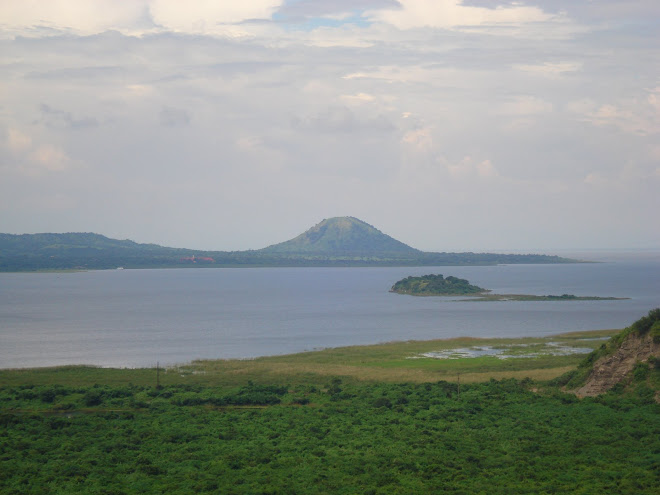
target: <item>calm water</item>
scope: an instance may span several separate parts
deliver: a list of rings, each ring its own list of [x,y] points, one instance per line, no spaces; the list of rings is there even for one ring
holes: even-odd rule
[[[0,274],[0,368],[27,367],[69,364],[91,364],[116,367],[149,366],[187,362],[197,358],[242,358],[296,352],[320,348],[398,340],[446,338],[460,336],[491,337],[540,336],[566,331],[623,328],[660,304],[660,260],[653,258],[641,260],[619,260],[613,263],[565,265],[521,265],[482,267],[204,269],[103,271],[51,274]],[[441,298],[417,298],[388,293],[390,286],[401,277],[430,273],[453,275],[500,293],[561,294],[632,297],[624,301],[550,302],[451,302]]]

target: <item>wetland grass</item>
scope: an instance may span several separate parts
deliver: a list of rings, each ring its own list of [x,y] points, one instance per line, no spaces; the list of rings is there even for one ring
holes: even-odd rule
[[[595,349],[619,330],[601,330],[586,332],[574,332],[539,338],[492,339],[458,338],[441,340],[392,342],[366,346],[341,347],[293,354],[242,360],[199,360],[162,369],[158,378],[162,386],[184,384],[210,386],[241,386],[249,380],[260,383],[314,384],[331,376],[339,376],[350,382],[369,382],[412,383],[435,382],[441,380],[454,381],[459,373],[466,383],[484,382],[491,379],[522,378],[528,377],[537,380],[549,380],[575,368],[582,358],[581,354],[561,355],[542,355],[533,357],[502,359],[492,356],[473,357],[454,359],[440,359],[422,356],[426,353],[487,346],[513,349],[522,356],[554,343],[564,346]],[[129,383],[140,386],[155,385],[157,378],[157,368],[120,369],[81,365],[30,369],[0,370],[0,386],[33,385],[53,385],[86,386],[97,384],[115,386]]]

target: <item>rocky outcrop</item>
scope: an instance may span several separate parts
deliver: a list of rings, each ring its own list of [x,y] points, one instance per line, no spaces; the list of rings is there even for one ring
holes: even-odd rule
[[[594,364],[585,384],[575,391],[578,396],[582,397],[599,395],[606,392],[619,383],[628,381],[636,362],[648,362],[650,356],[660,357],[660,343],[654,342],[653,336],[649,333],[641,335],[635,332],[631,332],[614,353],[598,359]]]

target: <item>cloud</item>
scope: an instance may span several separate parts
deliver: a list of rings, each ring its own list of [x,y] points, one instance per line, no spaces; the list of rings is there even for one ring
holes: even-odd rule
[[[583,179],[584,183],[592,187],[605,190],[616,190],[620,193],[637,190],[640,183],[643,183],[651,187],[657,187],[660,183],[660,169],[655,162],[642,163],[635,160],[628,160],[610,172],[594,171],[587,174]]]
[[[387,132],[393,131],[396,127],[383,115],[379,115],[372,117],[362,118],[358,118],[352,110],[345,106],[331,106],[322,111],[304,118],[294,118],[292,122],[292,126],[297,129],[310,130],[325,133],[348,133],[358,131]]]
[[[546,76],[552,76],[563,75],[569,73],[576,72],[582,69],[583,64],[580,62],[575,62],[566,61],[562,62],[547,62],[540,64],[514,64],[514,68],[521,71],[533,73]]]
[[[84,67],[66,68],[59,68],[51,70],[34,70],[25,75],[27,79],[41,79],[67,81],[77,80],[84,81],[118,79],[125,75],[125,71],[121,67],[115,66],[82,66]]]
[[[365,93],[359,93],[354,95],[341,95],[340,97],[341,99],[351,103],[358,103],[371,102],[375,101],[375,96]]]
[[[499,176],[499,172],[495,168],[490,160],[484,160],[476,165],[476,168],[478,176],[484,178],[490,178]]]
[[[644,97],[633,98],[627,101],[602,104],[595,109],[585,108],[582,119],[596,126],[603,127],[614,126],[627,133],[643,136],[647,136],[660,133],[660,87],[648,91]]]
[[[165,106],[161,110],[159,116],[161,124],[166,127],[185,126],[189,124],[191,120],[190,114],[187,110],[174,108]]]
[[[433,140],[431,134],[431,129],[427,127],[407,131],[402,138],[402,142],[416,152],[429,153],[433,148]]]
[[[67,154],[63,150],[56,146],[52,145],[41,145],[34,150],[29,156],[31,158],[32,162],[44,170],[58,172],[69,170],[71,167],[71,160]]]
[[[366,10],[370,10],[386,8],[400,8],[399,2],[395,0],[327,0],[323,1],[313,0],[300,0],[293,2],[286,2],[277,10],[276,15],[279,17],[292,20],[302,20],[319,17],[340,18],[345,15],[355,12],[362,12]]]
[[[34,138],[19,130],[11,128],[7,130],[5,145],[10,154],[3,159],[10,171],[31,177],[40,177],[45,174],[53,172],[57,173],[69,171],[74,167],[74,162],[66,152],[58,145],[40,142],[36,142]]]
[[[69,112],[53,108],[45,104],[41,104],[40,109],[42,116],[41,122],[49,127],[58,128],[81,129],[97,127],[99,124],[95,118],[90,117],[76,118]]]
[[[51,32],[66,32],[85,35],[92,34],[114,29],[130,32],[141,28],[145,21],[145,10],[148,4],[144,0],[118,1],[112,0],[49,0],[45,2],[38,0],[22,0],[0,2],[0,16],[4,32],[25,35],[53,34]]]
[[[282,0],[254,0],[239,2],[229,1],[203,0],[183,3],[178,0],[150,0],[149,9],[152,18],[156,24],[168,30],[176,32],[208,34],[226,34],[232,36],[238,36],[250,34],[233,25],[249,20],[264,19],[269,19],[281,4]]]
[[[134,0],[117,2],[116,0],[49,0],[45,2],[38,0],[21,0],[20,2],[6,1],[0,3],[0,16],[5,33],[29,36],[47,35],[60,32],[88,35],[114,30],[131,35],[140,35],[162,31],[168,31],[185,33],[239,36],[250,34],[245,30],[235,25],[248,20],[270,18],[277,8],[281,6],[281,0],[251,0],[247,2],[234,2],[210,0],[199,0],[183,3],[177,0]]]
[[[537,23],[552,20],[555,16],[546,13],[538,7],[529,7],[515,4],[510,6],[499,6],[493,9],[482,7],[465,5],[459,0],[400,0],[401,7],[396,9],[382,9],[371,11],[370,16],[372,20],[389,24],[399,29],[409,29],[425,27],[448,29],[458,29],[468,27],[490,26],[497,25],[517,25],[529,23]]]
[[[548,113],[553,111],[553,106],[551,103],[537,97],[528,95],[512,97],[508,102],[504,103],[501,107],[503,113],[513,115],[524,116]]]
[[[10,151],[14,153],[21,153],[26,151],[30,148],[32,143],[32,139],[27,135],[16,129],[9,129],[7,139],[7,145]]]
[[[491,179],[499,176],[499,173],[489,159],[483,160],[477,163],[475,161],[471,156],[466,156],[461,160],[454,163],[446,163],[446,167],[449,173],[452,178],[464,180],[476,177],[480,179]]]

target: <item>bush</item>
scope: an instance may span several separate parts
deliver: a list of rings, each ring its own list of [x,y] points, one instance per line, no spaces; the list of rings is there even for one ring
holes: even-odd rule
[[[390,409],[391,409],[392,405],[391,401],[385,397],[383,397],[376,399],[373,403],[374,408],[379,408],[384,407]]]
[[[645,381],[648,377],[650,372],[650,368],[648,364],[643,362],[637,362],[633,368],[633,378],[635,382]]]
[[[95,406],[102,404],[103,400],[103,392],[98,389],[91,389],[86,392],[83,399],[86,406],[90,407]]]
[[[42,391],[40,395],[40,398],[42,402],[46,403],[50,403],[54,402],[55,399],[57,394],[55,390],[53,389],[47,389],[43,391]]]

